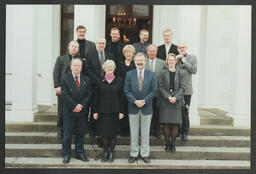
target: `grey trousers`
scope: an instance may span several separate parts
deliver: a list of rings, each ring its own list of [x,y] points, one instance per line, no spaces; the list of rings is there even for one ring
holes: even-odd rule
[[[150,129],[151,119],[152,115],[143,115],[140,110],[138,114],[129,114],[130,133],[131,141],[131,147],[130,156],[137,157],[140,151],[141,158],[142,157],[149,157],[150,150],[149,143],[149,139]],[[141,130],[141,143],[140,147],[138,143],[139,135],[139,130]]]

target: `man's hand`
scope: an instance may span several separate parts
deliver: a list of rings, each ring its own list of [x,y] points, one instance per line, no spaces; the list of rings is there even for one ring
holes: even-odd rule
[[[133,103],[137,104],[135,105],[140,108],[144,106],[145,104],[145,100],[137,100]]]
[[[173,104],[176,103],[177,100],[176,97],[171,97],[170,95],[168,98],[169,102]]]
[[[94,113],[93,116],[93,117],[96,121],[98,118],[98,113]]]
[[[81,106],[83,105],[78,104],[73,110],[73,112],[77,112],[76,113],[81,111],[83,108]]]
[[[186,57],[182,57],[181,60],[184,64],[186,61]]]
[[[120,113],[119,114],[119,120],[121,120],[124,116],[124,114]]]
[[[56,94],[61,95],[61,87],[58,87],[54,89],[56,89]]]

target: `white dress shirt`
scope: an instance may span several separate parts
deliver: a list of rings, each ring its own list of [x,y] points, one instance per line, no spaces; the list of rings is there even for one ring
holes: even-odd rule
[[[79,85],[80,83],[80,75],[79,73],[78,77]],[[74,81],[76,81],[75,77],[76,76],[72,73]]]
[[[168,54],[171,47],[172,43],[168,44],[165,43],[166,54],[166,58]]]
[[[144,78],[144,74],[145,68],[144,68],[141,70],[139,70],[137,67],[137,76],[139,80],[139,75],[140,71],[142,71],[141,77],[142,75],[142,81]]]
[[[149,67],[151,67],[151,64],[152,64],[152,71],[155,72],[156,58],[154,58],[153,60],[149,58]],[[152,63],[153,63],[153,64]]]

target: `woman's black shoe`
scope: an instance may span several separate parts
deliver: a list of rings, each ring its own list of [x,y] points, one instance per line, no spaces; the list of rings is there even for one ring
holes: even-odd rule
[[[176,151],[175,142],[171,142],[171,144],[170,148],[171,152],[175,152]]]
[[[170,150],[170,143],[168,143],[170,142],[166,143],[165,150],[167,152],[171,151]]]
[[[104,152],[103,157],[101,160],[102,163],[103,161],[103,163],[107,161],[108,159],[108,152]]]
[[[109,153],[108,162],[112,163],[114,161],[113,152],[111,152]]]

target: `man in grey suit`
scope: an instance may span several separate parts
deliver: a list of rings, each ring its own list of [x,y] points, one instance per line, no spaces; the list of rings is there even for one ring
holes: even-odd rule
[[[53,75],[54,87],[56,90],[56,94],[58,98],[58,115],[59,119],[57,123],[58,129],[58,138],[62,139],[63,135],[63,114],[62,109],[63,103],[61,97],[61,80],[63,76],[70,72],[70,62],[72,59],[73,58],[79,56],[79,45],[77,41],[74,40],[69,42],[68,49],[66,55],[59,56],[56,61],[53,72]]]
[[[84,26],[80,25],[76,28],[76,30],[77,40],[79,44],[79,48],[80,56],[83,62],[82,71],[82,73],[87,75],[87,66],[86,68],[87,64],[86,65],[87,56],[88,52],[93,49],[96,49],[95,43],[85,39],[86,32],[86,28]]]
[[[149,31],[145,29],[141,29],[139,33],[140,42],[134,43],[133,45],[135,49],[135,54],[139,52],[144,52],[142,53],[146,54],[146,50],[147,46],[151,43],[148,41],[149,37]]]
[[[134,60],[136,67],[136,69],[127,72],[125,79],[124,92],[127,98],[128,102],[128,110],[130,127],[131,145],[130,157],[128,161],[130,163],[135,163],[136,159],[140,152],[142,159],[145,163],[150,163],[149,152],[150,154],[149,139],[150,126],[152,114],[152,101],[154,97],[157,90],[157,82],[155,74],[152,71],[145,69],[146,59],[146,55],[140,52],[135,55]],[[139,127],[141,134],[141,147],[138,143],[139,133]]]
[[[165,68],[166,64],[165,61],[162,60],[156,57],[158,48],[157,47],[156,45],[150,44],[146,49],[147,51],[148,59],[146,64],[145,67],[150,70],[154,72],[155,72],[157,81],[159,81],[159,75],[161,70]],[[155,137],[160,138],[160,132],[159,113],[159,109],[157,105],[157,99],[159,95],[159,91],[157,91],[153,100],[153,112],[151,126],[151,132]]]
[[[192,81],[192,74],[196,74],[197,70],[197,59],[194,55],[188,54],[186,53],[187,47],[188,46],[184,43],[179,43],[177,49],[179,53],[179,55],[177,55],[178,63],[178,67],[183,69],[185,73],[184,73],[186,85],[185,90],[184,101],[185,99],[185,107],[183,107],[183,111],[182,116],[183,123],[181,125],[181,136],[182,140],[188,140],[189,121],[189,110],[191,99],[191,95],[193,94]]]

